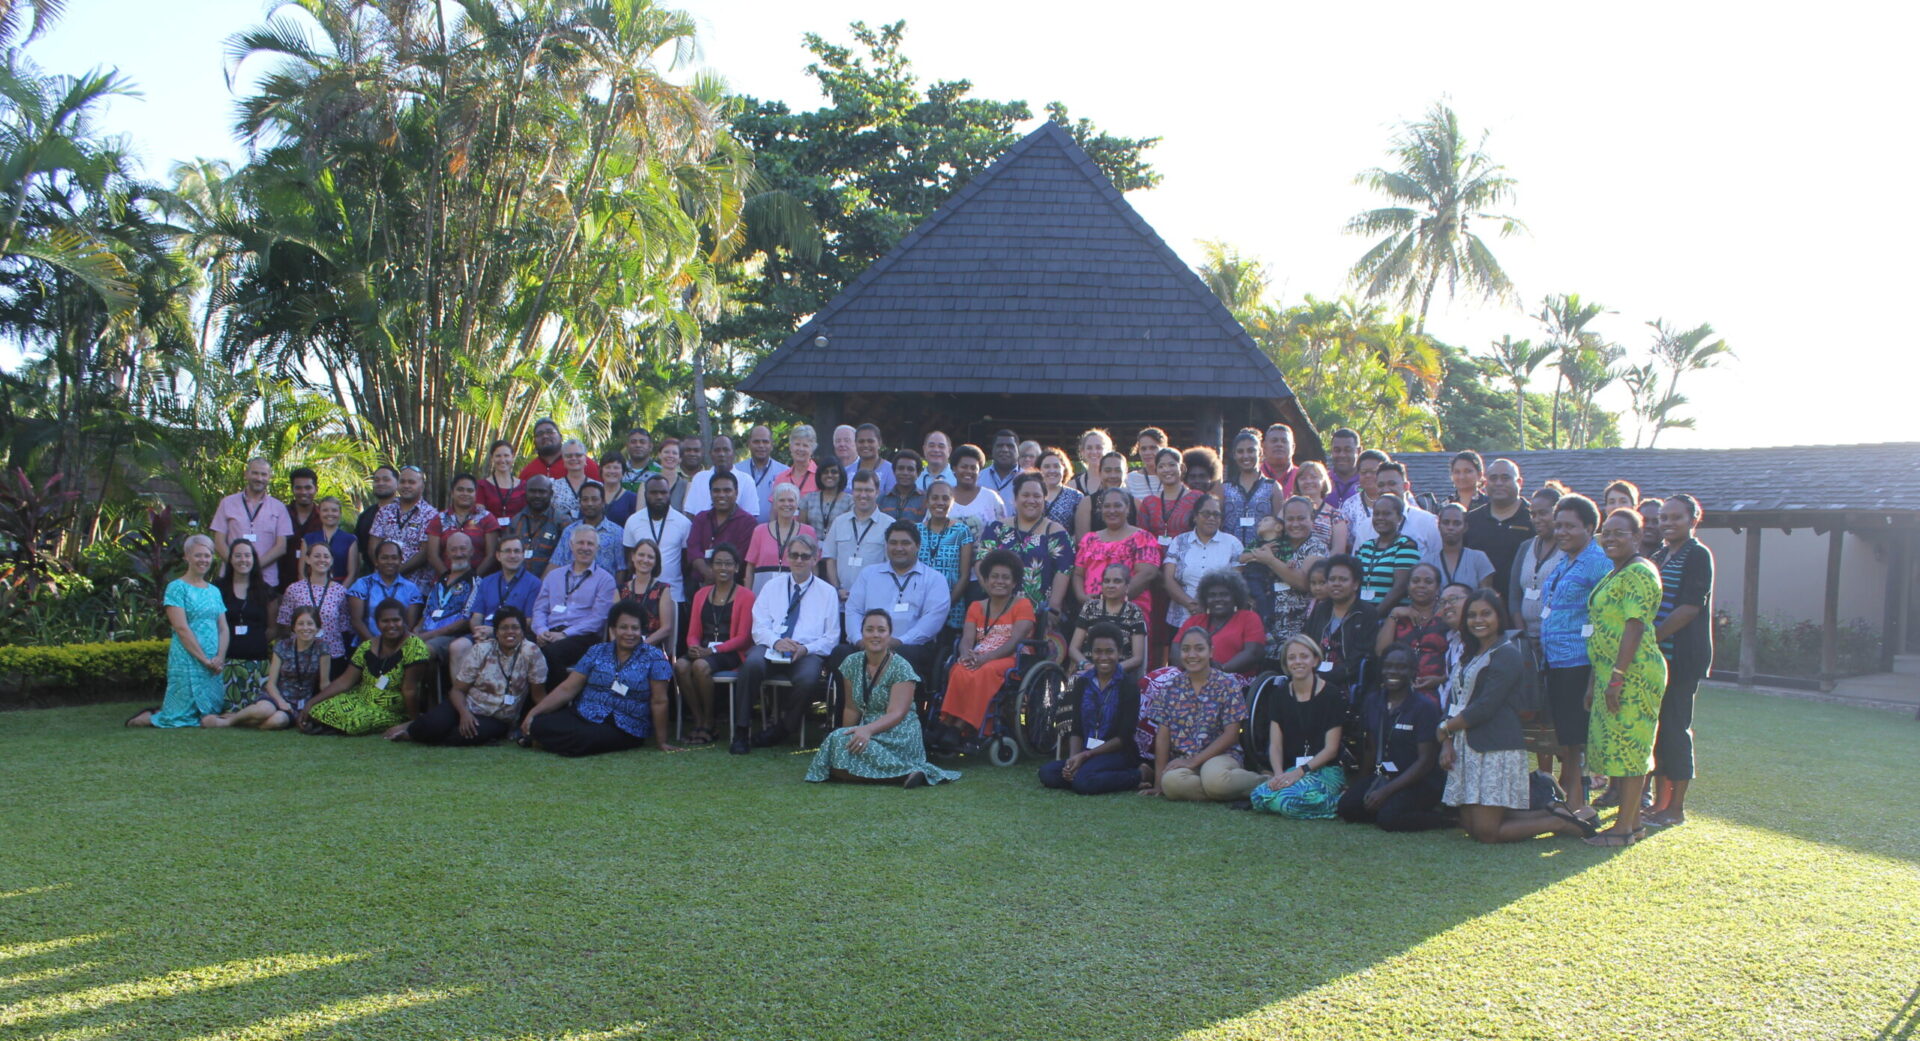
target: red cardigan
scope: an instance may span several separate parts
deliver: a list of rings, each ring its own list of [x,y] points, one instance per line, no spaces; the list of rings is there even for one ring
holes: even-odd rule
[[[731,638],[721,644],[717,651],[744,653],[751,644],[753,620],[752,613],[755,599],[752,589],[737,584],[730,606],[730,626]],[[704,645],[706,641],[703,631],[703,610],[707,603],[713,587],[709,585],[698,589],[693,598],[687,640],[689,645]]]

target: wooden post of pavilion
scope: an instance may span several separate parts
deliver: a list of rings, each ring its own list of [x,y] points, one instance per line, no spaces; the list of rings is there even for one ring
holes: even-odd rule
[[[1842,520],[1830,531],[1822,625],[1821,666],[1820,681],[1823,691],[1833,691],[1837,679],[1838,663],[1838,611],[1842,556],[1845,528]]]
[[[1756,524],[1750,524],[1746,531],[1741,628],[1741,643],[1739,659],[1739,681],[1742,686],[1753,686],[1757,671],[1757,655],[1760,569],[1762,529]]]

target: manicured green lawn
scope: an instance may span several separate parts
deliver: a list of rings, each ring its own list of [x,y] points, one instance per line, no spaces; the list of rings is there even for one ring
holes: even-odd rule
[[[967,764],[960,784],[919,791],[803,784],[798,755],[640,752],[577,762],[509,747],[464,751],[244,732],[134,732],[115,729],[131,705],[0,714],[0,1037],[161,1040],[193,1038],[1463,1038],[1911,1038],[1920,1015],[1920,724],[1901,716],[1713,691],[1700,704],[1703,770],[1693,823],[1621,852],[1561,840],[1484,849],[1451,832],[1399,837],[1336,822],[1300,823],[1122,795],[1091,799],[1037,789],[1030,768]]]

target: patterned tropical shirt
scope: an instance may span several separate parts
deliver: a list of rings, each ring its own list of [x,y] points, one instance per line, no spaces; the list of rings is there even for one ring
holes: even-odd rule
[[[1193,755],[1205,749],[1229,727],[1240,723],[1247,715],[1247,681],[1234,674],[1212,667],[1206,681],[1196,693],[1185,673],[1178,669],[1163,670],[1153,677],[1142,700],[1141,715],[1170,730],[1170,747],[1176,756]],[[1237,745],[1225,752],[1238,761],[1241,753]]]

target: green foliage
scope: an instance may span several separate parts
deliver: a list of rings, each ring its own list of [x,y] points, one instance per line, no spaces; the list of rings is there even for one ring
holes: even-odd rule
[[[1443,447],[1456,450],[1469,448],[1484,452],[1524,450],[1528,444],[1541,445],[1548,440],[1546,420],[1551,404],[1544,395],[1526,393],[1526,442],[1515,436],[1516,405],[1514,391],[1499,384],[1503,377],[1487,359],[1475,359],[1456,347],[1444,346],[1445,376],[1437,404]]]
[[[940,81],[922,86],[902,50],[905,22],[872,27],[857,21],[851,27],[854,47],[809,34],[805,41],[815,60],[806,69],[819,84],[827,105],[800,113],[781,102],[742,98],[730,121],[733,131],[753,153],[765,191],[793,200],[809,215],[830,247],[813,256],[777,245],[749,225],[749,245],[759,249],[752,263],[731,268],[725,280],[730,310],[707,330],[710,341],[722,346],[708,375],[723,391],[795,328],[798,319],[814,312],[1018,139],[1017,125],[1034,115],[1026,102],[975,98],[968,80]],[[1070,119],[1065,104],[1048,103],[1047,116],[1067,129],[1122,191],[1154,186],[1160,178],[1142,156],[1159,138],[1124,138],[1101,131],[1088,119]],[[723,412],[738,404],[723,393]]]
[[[1756,671],[1763,675],[1802,678],[1820,678],[1824,635],[1820,624],[1809,620],[1785,621],[1763,617],[1756,624]],[[1839,677],[1866,675],[1880,672],[1883,645],[1880,630],[1863,619],[1855,618],[1838,625],[1837,666]],[[1723,608],[1714,613],[1716,668],[1733,668],[1740,661],[1742,634],[1739,619]]]
[[[1472,229],[1475,222],[1497,222],[1502,237],[1525,229],[1516,218],[1487,212],[1511,201],[1517,182],[1484,151],[1486,133],[1470,145],[1453,109],[1440,102],[1420,119],[1403,123],[1393,142],[1394,169],[1376,168],[1361,173],[1355,180],[1389,198],[1396,205],[1365,211],[1350,220],[1346,229],[1354,235],[1386,235],[1353,265],[1350,276],[1366,298],[1395,297],[1403,311],[1417,308],[1416,331],[1422,331],[1435,289],[1444,278],[1450,297],[1463,288],[1493,299],[1511,296],[1512,284],[1483,239]]]
[[[14,708],[51,700],[121,698],[131,695],[148,697],[165,689],[168,640],[150,639],[127,642],[94,642],[47,646],[0,645],[0,708]]]

